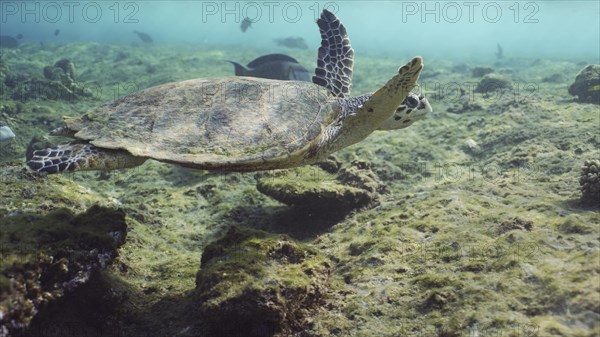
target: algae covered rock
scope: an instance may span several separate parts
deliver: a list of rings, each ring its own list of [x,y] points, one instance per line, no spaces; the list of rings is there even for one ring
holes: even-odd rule
[[[197,306],[195,309],[206,324],[202,327],[207,336],[289,336],[306,329],[310,318],[319,307],[323,305],[327,288],[331,265],[329,260],[312,249],[284,236],[243,228],[232,227],[223,238],[205,247],[201,261],[201,270],[197,273],[195,294]]]
[[[311,166],[264,175],[257,179],[257,190],[283,203],[313,210],[331,212],[345,212],[352,209],[363,207],[376,200],[380,192],[384,191],[384,186],[375,173],[371,171],[369,164],[365,162],[355,161],[348,167],[343,167],[335,175],[316,166]]]
[[[84,97],[92,97],[92,92],[82,83],[76,81],[75,72],[75,65],[67,59],[61,59],[52,66],[45,66],[42,73],[44,78],[33,77],[27,74],[19,73],[8,73],[4,81],[6,94],[15,100],[24,101],[37,99],[46,100],[71,100]]]
[[[475,111],[482,111],[485,109],[484,108],[480,103],[476,102],[469,98],[469,99],[463,101],[459,101],[451,104],[452,105],[447,108],[447,112],[457,114],[461,114],[470,112]]]
[[[54,67],[62,70],[63,74],[67,77],[72,81],[74,82],[75,80],[75,67],[74,63],[67,59],[61,59],[54,64]]]
[[[61,59],[52,66],[48,66],[44,67],[43,72],[44,77],[48,80],[47,86],[54,94],[58,98],[64,99],[80,97],[88,97],[92,95],[84,86],[84,85],[76,81],[75,76],[75,66],[69,59]]]
[[[486,75],[494,72],[494,69],[493,69],[489,67],[479,66],[472,69],[472,76],[477,77],[482,77]]]
[[[27,326],[35,314],[51,301],[59,299],[68,292],[87,282],[93,271],[103,269],[116,257],[118,247],[124,243],[126,234],[125,212],[93,205],[87,212],[77,215],[65,209],[58,209],[44,216],[29,214],[2,214],[1,237],[4,259],[1,264],[0,286],[2,290],[0,298],[0,331],[17,331]]]
[[[40,178],[21,170],[20,166],[2,165],[0,169],[0,244],[1,251],[0,268],[0,335],[15,335],[25,331],[32,318],[48,304],[56,301],[87,282],[92,272],[105,268],[117,256],[117,249],[125,242],[127,226],[125,220],[125,214],[122,210],[101,206],[85,206],[97,202],[96,196],[78,188],[76,184],[66,180],[57,181]]]
[[[600,160],[586,160],[583,167],[582,167],[580,179],[579,180],[581,188],[581,199],[583,202],[598,205],[600,204]]]
[[[568,92],[572,95],[578,97],[579,102],[600,104],[600,65],[593,64],[587,66],[580,71],[576,77],[574,83],[569,87]]]
[[[482,79],[478,84],[474,91],[477,93],[490,93],[507,89],[512,89],[512,85],[508,79],[501,75],[493,73],[488,73],[490,74],[485,75]]]
[[[495,230],[497,234],[503,234],[512,230],[531,231],[533,228],[533,222],[529,220],[525,220],[516,216],[514,219],[508,220],[503,221],[496,226]]]
[[[463,152],[464,152],[471,155],[477,155],[481,153],[481,148],[477,142],[471,138],[468,138],[463,142],[462,147]]]
[[[555,73],[551,74],[542,78],[542,82],[549,83],[560,83],[564,82],[565,78],[563,74],[559,73]]]

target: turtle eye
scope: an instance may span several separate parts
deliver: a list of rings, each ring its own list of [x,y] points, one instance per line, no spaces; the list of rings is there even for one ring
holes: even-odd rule
[[[419,101],[418,96],[414,95],[415,94],[411,94],[407,96],[405,100],[406,101],[406,105],[410,108],[415,108],[419,105]]]

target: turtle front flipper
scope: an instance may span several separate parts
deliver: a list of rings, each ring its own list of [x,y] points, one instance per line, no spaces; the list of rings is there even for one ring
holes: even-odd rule
[[[63,144],[41,150],[34,151],[31,159],[27,161],[27,166],[32,170],[40,173],[45,172],[50,174],[54,173],[71,172],[86,170],[102,170],[106,171],[120,169],[135,167],[140,165],[145,162],[146,158],[133,156],[126,151],[101,149],[96,147],[88,143],[72,142],[67,144]]]
[[[313,83],[320,85],[326,88],[336,97],[343,98],[349,96],[351,89],[353,67],[354,51],[350,43],[348,35],[344,26],[334,14],[324,9],[320,17],[317,21],[320,31],[322,41],[318,53],[317,67],[313,79]]]

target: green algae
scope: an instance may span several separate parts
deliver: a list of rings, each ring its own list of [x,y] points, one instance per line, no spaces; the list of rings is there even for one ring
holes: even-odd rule
[[[348,168],[342,168],[338,174],[333,174],[314,166],[303,167],[276,173],[263,175],[257,179],[257,190],[283,203],[322,213],[344,213],[350,210],[366,206],[377,198],[381,183],[375,175],[366,168],[357,168],[358,163]]]
[[[201,268],[196,277],[196,294],[201,317],[205,317],[210,327],[209,335],[231,334],[238,335],[253,335],[262,330],[267,330],[269,335],[288,335],[296,331],[302,331],[306,324],[306,319],[324,303],[331,264],[326,257],[317,254],[315,250],[283,236],[279,236],[257,231],[232,227],[223,238],[207,246],[203,253]],[[237,320],[235,325],[227,324],[233,317]]]
[[[105,268],[116,257],[118,247],[125,242],[127,225],[124,211],[95,204],[86,209],[83,198],[75,201],[68,198],[77,195],[76,191],[63,190],[64,186],[39,179],[15,167],[2,167],[1,191],[3,198],[0,208],[0,246],[2,250],[2,258],[0,262],[0,288],[2,292],[0,299],[0,323],[2,331],[7,332],[20,333],[29,325],[34,315],[69,292],[87,282],[92,271]],[[82,208],[87,210],[78,214],[73,212]],[[94,199],[94,195],[87,195],[88,199]],[[30,203],[28,208],[25,199]]]
[[[600,105],[600,65],[596,64],[591,64],[582,69],[577,75],[574,82],[569,86],[568,90],[571,95],[576,96],[580,102],[594,103]]]
[[[426,60],[429,75],[420,81],[436,112],[403,131],[376,132],[364,141],[336,154],[343,163],[366,159],[387,190],[374,205],[338,217],[324,218],[320,212],[294,212],[256,191],[254,175],[184,172],[171,166],[150,162],[135,170],[114,173],[107,178],[91,172],[36,181],[15,173],[9,184],[2,185],[1,215],[25,211],[44,215],[56,205],[64,205],[78,215],[95,203],[121,207],[126,212],[130,231],[115,263],[78,293],[85,305],[77,304],[72,297],[65,298],[64,307],[78,309],[81,334],[106,331],[129,336],[140,332],[161,337],[176,331],[183,336],[201,335],[207,323],[193,311],[203,306],[199,296],[209,296],[215,310],[230,308],[232,326],[247,313],[256,313],[257,305],[234,306],[250,299],[272,299],[281,307],[312,282],[299,265],[265,255],[278,237],[260,232],[230,248],[219,240],[231,226],[255,228],[302,238],[302,245],[287,237],[289,245],[308,251],[304,261],[330,260],[325,300],[303,312],[304,336],[475,335],[514,335],[593,336],[599,334],[598,255],[597,229],[600,223],[596,206],[580,204],[579,174],[584,161],[597,159],[599,117],[596,105],[575,103],[566,89],[570,83],[542,81],[549,74],[560,73],[568,82],[582,67],[573,62],[516,60],[494,67],[515,85],[506,95],[498,96],[467,92],[466,103],[427,82],[464,83],[474,81],[469,70],[453,71],[451,60]],[[56,62],[55,51],[75,61],[80,81],[99,84],[101,90],[91,99],[68,102],[43,101],[27,103],[6,100],[8,123],[20,138],[12,145],[11,160],[20,160],[31,135],[40,135],[60,124],[61,115],[79,115],[92,107],[141,88],[174,80],[232,74],[232,68],[220,59],[252,60],[264,50],[215,50],[186,46],[175,48],[157,45],[147,48],[82,43],[51,47],[51,52],[42,52],[28,45],[21,59],[6,57],[11,71],[41,76],[43,67]],[[399,58],[377,58],[357,56],[354,83],[354,94],[376,90],[399,67]],[[214,275],[214,286],[195,290],[197,274]],[[471,138],[481,147],[477,153],[466,153],[461,145]],[[209,257],[206,247],[223,246],[202,269],[198,262]],[[313,63],[314,52],[302,52],[294,56],[304,64]],[[105,305],[100,319],[93,315],[94,303]],[[281,316],[270,312],[268,322],[282,322]],[[239,257],[240,246],[255,254]],[[261,297],[262,291],[269,290],[278,296]],[[520,80],[536,84],[531,91]],[[111,301],[93,301],[102,295]],[[54,319],[62,316],[54,306]]]

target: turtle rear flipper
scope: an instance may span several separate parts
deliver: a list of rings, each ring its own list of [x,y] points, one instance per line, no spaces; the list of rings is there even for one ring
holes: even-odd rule
[[[32,170],[40,173],[44,172],[49,173],[73,172],[84,170],[111,170],[129,168],[141,165],[147,158],[133,156],[126,151],[101,149],[96,147],[88,143],[72,142],[67,144],[63,144],[41,150],[34,151],[32,157],[27,162],[27,166]]]

